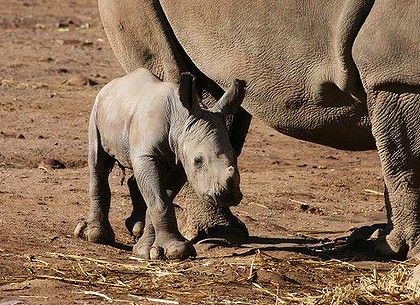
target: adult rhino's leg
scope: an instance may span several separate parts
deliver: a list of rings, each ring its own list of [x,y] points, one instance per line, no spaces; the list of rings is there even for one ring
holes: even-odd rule
[[[86,220],[82,220],[78,223],[74,232],[74,236],[84,238],[91,242],[105,244],[112,244],[115,240],[115,235],[109,221],[109,214],[111,194],[108,179],[110,173],[116,160],[107,154],[103,149],[99,142],[99,136],[95,127],[90,126],[89,137],[90,142],[88,155],[89,179],[90,211],[88,218]]]
[[[382,254],[400,257],[420,257],[420,127],[420,88],[403,85],[391,85],[383,87],[376,91],[370,92],[368,98],[373,134],[375,138],[380,158],[386,187],[385,200],[387,209],[388,223],[382,235],[377,242],[377,248]]]

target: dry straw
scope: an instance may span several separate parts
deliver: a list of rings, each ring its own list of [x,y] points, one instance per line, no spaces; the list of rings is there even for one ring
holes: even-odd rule
[[[363,268],[351,263],[333,259],[327,260],[313,259],[306,256],[298,259],[276,259],[254,248],[253,255],[240,255],[214,259],[199,259],[180,262],[148,262],[131,256],[122,262],[60,253],[47,253],[30,257],[26,267],[31,270],[32,278],[45,279],[68,283],[75,286],[74,291],[79,297],[96,298],[106,303],[155,304],[292,304],[323,305],[358,304],[420,304],[420,289],[408,286],[414,264],[406,262],[402,263],[394,263],[395,267],[388,271]],[[302,283],[287,276],[287,271],[329,278],[334,278],[335,273],[347,276],[336,276],[336,280],[326,285]],[[275,278],[283,280],[262,280],[263,273],[268,273]],[[12,283],[14,279],[9,279],[1,285]],[[15,282],[21,282],[26,279],[16,278]]]

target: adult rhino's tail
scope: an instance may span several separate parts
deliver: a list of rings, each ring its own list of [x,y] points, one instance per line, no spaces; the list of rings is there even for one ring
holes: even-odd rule
[[[334,51],[336,63],[335,79],[334,80],[337,86],[343,91],[350,93],[359,100],[364,101],[366,100],[366,94],[362,89],[363,87],[360,76],[352,55],[352,50],[355,39],[369,14],[374,4],[374,0],[347,0],[345,2],[336,26],[336,30],[333,34]]]

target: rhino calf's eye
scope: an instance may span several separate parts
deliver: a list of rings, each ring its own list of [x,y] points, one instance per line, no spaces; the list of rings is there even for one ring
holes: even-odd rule
[[[197,168],[202,166],[203,164],[203,157],[201,156],[197,156],[195,157],[194,158],[194,166],[197,167]]]

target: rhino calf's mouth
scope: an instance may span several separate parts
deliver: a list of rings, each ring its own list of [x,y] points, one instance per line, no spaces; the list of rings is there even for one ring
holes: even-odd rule
[[[223,187],[221,192],[219,192],[215,195],[211,195],[208,193],[203,194],[202,198],[207,202],[217,207],[224,207],[237,206],[241,201],[243,197],[242,193],[239,189],[230,191],[226,188]]]

